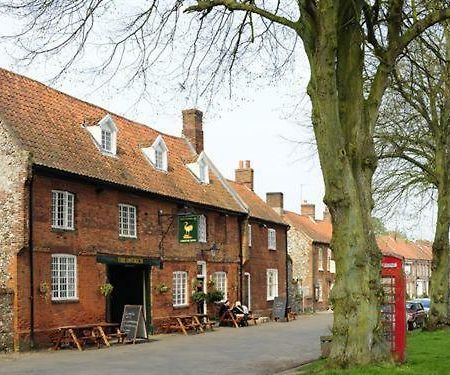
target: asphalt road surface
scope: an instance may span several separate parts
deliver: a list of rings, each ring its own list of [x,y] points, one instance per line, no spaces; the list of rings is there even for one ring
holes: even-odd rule
[[[213,332],[185,336],[178,334],[152,336],[152,342],[133,345],[115,345],[111,348],[91,349],[81,352],[69,349],[58,351],[44,351],[29,353],[0,354],[0,374],[27,374],[64,375],[81,374],[85,375],[146,374],[170,375],[187,374],[201,375],[206,374],[242,374],[246,375],[257,374],[276,374],[316,358],[320,355],[319,335],[329,334],[332,323],[332,313],[319,313],[311,316],[300,316],[297,320],[288,323],[274,322],[243,328],[220,327]]]

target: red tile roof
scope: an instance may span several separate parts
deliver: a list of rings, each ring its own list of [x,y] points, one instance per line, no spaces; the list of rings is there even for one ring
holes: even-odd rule
[[[315,220],[308,216],[304,215],[297,214],[289,211],[285,211],[284,217],[285,221],[293,227],[305,233],[314,242],[318,242],[326,244],[330,243],[332,235],[332,227],[331,222],[327,221],[323,221]]]
[[[200,184],[185,165],[192,162],[198,157],[187,142],[182,138],[163,134],[142,124],[137,123],[48,87],[31,79],[15,74],[0,68],[0,116],[13,130],[25,149],[31,152],[34,164],[68,172],[146,191],[177,199],[239,212],[246,212],[243,208],[210,169],[210,184],[205,185]],[[96,125],[106,114],[110,114],[118,128],[117,157],[105,156],[98,149],[88,132],[82,125]],[[160,133],[168,148],[168,174],[154,169],[143,154],[141,148],[150,146]]]
[[[287,225],[281,216],[276,212],[262,199],[253,191],[243,184],[238,183],[234,181],[228,180],[228,181],[231,186],[237,193],[240,198],[247,206],[249,210],[249,216],[266,221],[280,224]]]
[[[379,247],[383,254],[395,254],[400,256],[406,259],[415,260],[425,260],[432,261],[432,254],[431,245],[421,242],[416,242],[416,243],[390,235],[377,236],[377,243]]]

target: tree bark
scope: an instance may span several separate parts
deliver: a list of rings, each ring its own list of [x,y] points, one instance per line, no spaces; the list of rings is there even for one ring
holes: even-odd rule
[[[383,361],[388,355],[380,324],[380,310],[382,291],[380,282],[381,254],[376,243],[371,221],[372,202],[372,177],[377,164],[373,142],[372,127],[365,104],[363,86],[363,36],[359,25],[360,11],[355,3],[338,6],[334,0],[320,1],[321,18],[317,24],[317,36],[312,43],[305,47],[311,65],[311,76],[308,92],[312,102],[313,114],[312,118],[325,185],[325,201],[332,215],[333,231],[331,247],[335,255],[336,265],[336,281],[331,298],[334,309],[333,339],[330,362],[333,366],[345,367]]]

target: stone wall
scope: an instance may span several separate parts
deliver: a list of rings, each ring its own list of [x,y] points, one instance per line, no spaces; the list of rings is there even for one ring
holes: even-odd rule
[[[0,289],[0,351],[10,351],[13,347],[13,334],[12,336],[13,328],[13,310],[12,310],[14,294],[13,290],[9,289]]]
[[[14,325],[15,319],[14,292],[17,288],[17,278],[16,255],[27,245],[26,230],[27,220],[26,216],[27,210],[27,204],[25,182],[28,175],[28,154],[20,149],[17,143],[12,137],[6,126],[0,119],[0,236],[0,350],[11,348],[14,341]]]

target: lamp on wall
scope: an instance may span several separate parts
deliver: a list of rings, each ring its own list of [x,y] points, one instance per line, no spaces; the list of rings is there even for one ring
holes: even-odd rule
[[[211,252],[212,257],[215,257],[220,249],[219,248],[215,242],[214,241],[209,249],[202,249],[201,251],[202,259],[204,256],[206,251],[207,252]]]

